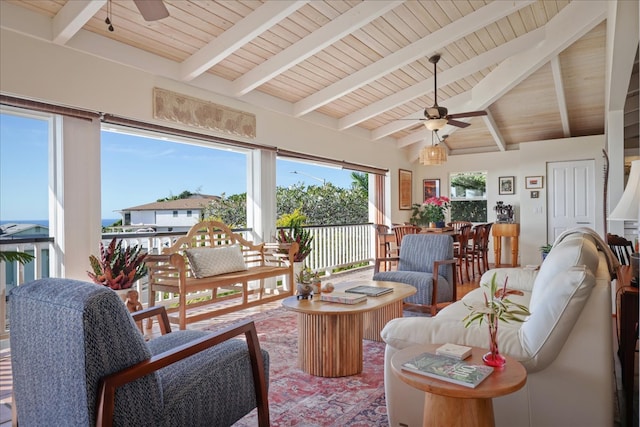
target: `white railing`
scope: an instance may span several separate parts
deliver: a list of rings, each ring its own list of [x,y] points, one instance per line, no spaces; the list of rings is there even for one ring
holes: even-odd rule
[[[0,239],[0,251],[11,251],[27,253],[35,257],[32,261],[24,265],[16,261],[10,262],[0,262],[0,340],[8,339],[8,329],[7,307],[7,295],[13,288],[29,281],[49,276],[49,256],[53,239],[49,238],[36,238],[32,239]]]
[[[373,224],[364,224],[304,227],[314,236],[311,244],[312,250],[305,262],[313,271],[324,272],[325,277],[331,275],[335,269],[358,265],[372,262],[375,235]],[[0,250],[25,252],[36,256],[33,261],[25,265],[15,262],[8,264],[0,261],[0,339],[6,339],[8,335],[6,304],[8,292],[15,287],[32,280],[49,276],[49,255],[53,250],[53,238],[45,238],[6,240],[0,239]],[[108,233],[102,235],[102,242],[107,246],[114,236],[124,241],[125,246],[140,245],[150,253],[160,253],[163,248],[169,246],[184,233]],[[146,289],[147,281],[145,277],[135,284],[142,302],[146,303],[147,294]],[[158,295],[160,304],[168,304],[178,301],[173,295]],[[233,231],[252,241],[251,230],[239,229]]]

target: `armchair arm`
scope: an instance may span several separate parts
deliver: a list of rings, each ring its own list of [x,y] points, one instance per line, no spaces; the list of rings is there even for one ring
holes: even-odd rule
[[[169,320],[164,306],[154,306],[148,308],[137,311],[130,314],[135,322],[140,321],[143,319],[152,317],[157,316],[162,336],[171,332],[171,328]]]
[[[269,417],[267,387],[265,377],[265,371],[254,321],[246,321],[236,326],[232,326],[214,334],[207,336],[152,357],[149,359],[115,373],[102,378],[98,387],[96,427],[110,427],[113,423],[113,414],[115,407],[115,393],[117,388],[123,385],[145,376],[169,365],[189,357],[202,351],[242,334],[245,335],[251,362],[258,413],[259,427],[268,427],[270,423]]]
[[[299,245],[297,242],[285,243],[273,243],[264,243],[264,249],[265,259],[269,261],[276,261],[281,262],[285,260],[289,262],[293,266],[294,258],[299,249]]]
[[[375,258],[374,274],[379,272],[380,270],[380,264],[385,263],[386,266],[385,269],[387,272],[389,269],[390,262],[398,262],[400,258],[398,257],[385,257],[381,258]]]
[[[439,266],[444,265],[452,264],[452,273],[453,277],[452,290],[452,302],[455,302],[457,299],[457,280],[455,264],[456,264],[456,259],[448,259],[446,260],[440,260],[434,261],[433,276],[432,299],[431,311],[432,316],[436,314],[437,306],[437,291],[439,272]]]

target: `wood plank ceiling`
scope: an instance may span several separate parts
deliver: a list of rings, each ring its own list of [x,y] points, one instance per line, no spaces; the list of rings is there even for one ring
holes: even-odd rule
[[[252,102],[268,108],[344,130],[365,132],[373,143],[384,138],[407,152],[415,160],[421,147],[430,139],[430,132],[420,125],[424,108],[435,104],[433,64],[427,59],[437,52],[442,56],[437,66],[438,104],[448,108],[450,114],[485,109],[487,116],[461,120],[472,124],[463,129],[447,125],[440,133],[450,135],[446,142],[451,154],[517,149],[519,144],[533,141],[604,133],[606,9],[599,3],[559,0],[505,2],[484,0],[428,1],[358,1],[354,0],[274,1],[203,1],[163,0],[171,16],[155,22],[145,22],[132,0],[5,0],[14,6],[51,19],[54,24],[53,42],[72,45],[77,34],[83,31],[135,48],[179,66],[179,76],[167,68],[154,70],[160,75],[209,86],[208,90]],[[109,8],[114,31],[109,31],[105,22]]]

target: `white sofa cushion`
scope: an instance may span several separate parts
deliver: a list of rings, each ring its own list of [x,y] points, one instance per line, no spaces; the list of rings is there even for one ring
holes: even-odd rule
[[[587,235],[575,234],[554,246],[542,264],[534,282],[529,309],[533,313],[537,308],[539,302],[545,300],[541,297],[545,292],[547,287],[551,285],[553,278],[570,267],[578,265],[586,265],[590,271],[596,271],[599,261],[598,252],[596,247],[592,240]]]
[[[526,353],[531,356],[527,359],[520,360],[531,373],[545,368],[554,360],[566,341],[595,285],[595,276],[585,265],[572,267],[555,275],[539,296],[544,303],[537,304],[536,309],[531,311],[531,316],[522,326],[520,330],[521,342]]]

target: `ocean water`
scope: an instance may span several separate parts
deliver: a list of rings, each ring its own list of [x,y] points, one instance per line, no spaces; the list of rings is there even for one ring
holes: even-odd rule
[[[7,223],[28,224],[35,224],[44,226],[49,227],[49,221],[45,219],[46,220],[0,220],[0,226]],[[102,227],[109,226],[120,219],[101,219]]]

